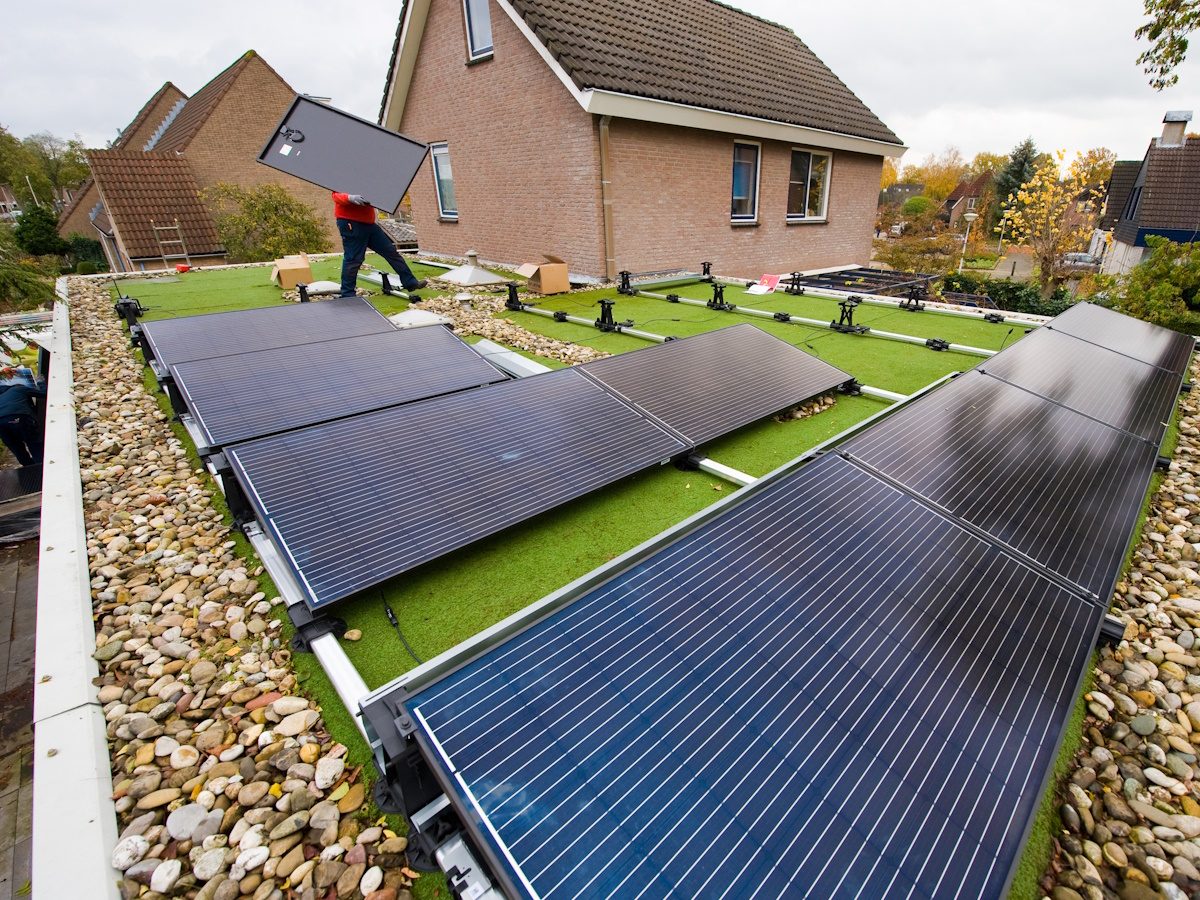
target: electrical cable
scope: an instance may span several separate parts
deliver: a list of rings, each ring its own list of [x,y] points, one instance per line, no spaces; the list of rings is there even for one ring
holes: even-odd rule
[[[386,598],[382,590],[380,590],[380,595],[383,602],[386,615],[390,623],[395,629],[404,647],[409,654],[419,665],[423,664],[423,660],[416,654],[404,636],[397,618]]]
[[[1015,328],[1010,328],[1001,346],[1000,350],[1002,351],[1008,340],[1011,336]]]

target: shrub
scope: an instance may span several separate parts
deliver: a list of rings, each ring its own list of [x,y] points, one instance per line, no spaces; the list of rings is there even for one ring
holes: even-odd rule
[[[13,236],[18,246],[31,256],[46,256],[64,254],[70,250],[70,244],[57,235],[57,215],[43,207],[33,206],[25,209],[12,230]]]
[[[85,236],[77,233],[72,233],[68,238],[71,254],[77,262],[90,262],[98,267],[107,265],[107,259],[100,241]]]
[[[1147,243],[1152,253],[1125,277],[1117,279],[1097,300],[1115,310],[1176,330],[1193,334],[1200,332],[1200,253],[1200,242],[1178,244],[1161,237],[1147,237]]]
[[[0,222],[0,309],[11,310],[38,306],[52,299],[54,294],[49,275],[41,261],[24,254],[17,244],[12,229]]]
[[[77,263],[75,267],[75,274],[80,275],[89,275],[96,274],[98,270],[96,264],[89,261],[85,260]]]
[[[901,208],[901,214],[910,217],[920,216],[934,206],[934,202],[929,197],[923,196],[917,196],[911,198],[905,202]]]
[[[259,262],[302,252],[318,253],[331,251],[332,247],[323,222],[312,207],[295,198],[278,184],[270,183],[247,189],[237,185],[223,182],[204,191],[203,196],[212,211],[219,236],[230,262]]]
[[[1020,282],[973,276],[966,273],[950,273],[943,278],[941,288],[947,291],[988,296],[1001,310],[1039,315],[1054,316],[1064,311],[1070,303],[1070,296],[1065,288],[1059,288],[1048,298],[1043,297],[1039,289],[1032,285]]]

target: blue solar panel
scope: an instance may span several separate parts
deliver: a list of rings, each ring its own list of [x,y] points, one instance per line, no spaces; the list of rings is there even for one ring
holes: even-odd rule
[[[174,379],[211,448],[339,418],[506,380],[504,376],[446,328],[436,326],[383,332],[302,345],[192,361],[171,367]]]
[[[314,608],[336,601],[647,467],[679,455],[690,448],[669,431],[577,371],[568,369],[343,419],[228,447],[225,453],[257,514],[289,559]]]
[[[405,701],[426,750],[513,896],[568,898],[693,896],[914,898],[1000,896],[1074,698],[1103,611],[849,462],[829,455],[785,478]]]

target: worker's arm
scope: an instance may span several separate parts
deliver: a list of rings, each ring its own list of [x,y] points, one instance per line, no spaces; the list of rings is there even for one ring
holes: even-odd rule
[[[366,206],[370,203],[363,197],[357,194],[349,194],[337,192],[333,192],[332,195],[335,203],[359,205]]]

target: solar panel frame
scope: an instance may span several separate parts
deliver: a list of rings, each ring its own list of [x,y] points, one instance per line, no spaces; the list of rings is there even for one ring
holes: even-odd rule
[[[1060,722],[1065,726],[1103,614],[1101,610],[969,532],[962,531],[952,522],[859,467],[830,455],[756,491],[752,488],[741,503],[732,503],[721,515],[677,536],[665,549],[655,552],[649,560],[636,561],[566,605],[534,622],[503,643],[454,668],[449,674],[423,684],[403,699],[403,706],[418,724],[417,736],[429,760],[439,762],[436,773],[460,812],[460,817],[469,824],[477,843],[487,853],[494,872],[501,873],[512,897],[538,896],[513,854],[514,843],[511,848],[500,833],[517,818],[498,825],[483,810],[489,792],[473,790],[468,764],[459,765],[450,759],[458,752],[454,747],[455,736],[448,736],[431,724],[421,707],[437,694],[464,682],[488,657],[512,653],[516,647],[536,641],[550,623],[559,625],[570,616],[580,617],[588,608],[589,597],[614,594],[631,573],[643,573],[677,553],[680,547],[708,535],[708,548],[692,554],[716,579],[745,576],[728,557],[730,550],[740,552],[758,537],[743,519],[747,512],[770,502],[773,495],[789,492],[801,502],[819,505],[829,494],[828,486],[819,483],[831,473],[847,483],[833,491],[837,513],[816,515],[805,527],[795,527],[788,532],[795,535],[795,542],[784,542],[783,550],[790,559],[780,557],[780,547],[775,548],[767,567],[769,574],[758,578],[745,589],[745,582],[739,588],[756,597],[772,589],[769,580],[781,579],[788,565],[812,567],[822,556],[821,565],[841,559],[843,569],[861,570],[848,561],[870,544],[857,539],[861,531],[845,523],[872,516],[885,519],[873,498],[886,497],[889,505],[904,509],[905,515],[917,518],[889,531],[888,539],[893,542],[919,542],[932,552],[954,555],[971,548],[991,561],[987,564],[1011,573],[1018,572],[1023,582],[1067,605],[1071,610],[1073,634],[1076,637],[1068,653],[1069,661],[1058,667],[1058,691],[1054,693],[1055,715],[1043,718],[1048,724],[1041,734],[1034,756],[1004,753],[990,732],[976,757],[1002,766],[1007,759],[1009,777],[1022,777],[1020,816],[1031,822],[1043,789],[1039,773],[1047,771],[1061,740],[1061,728],[1051,731],[1050,725]],[[860,670],[866,680],[846,679],[841,688],[826,681],[817,694],[825,699],[825,710],[836,708],[833,703],[848,688],[855,697],[864,682],[883,692],[888,683],[879,683],[880,665],[872,662],[879,655],[889,656],[907,638],[912,639],[911,620],[896,614],[896,596],[906,580],[915,577],[907,567],[904,571],[889,570],[877,583],[869,575],[858,578],[856,582],[886,595],[888,603],[880,603],[874,623],[888,632],[878,640],[857,641],[853,655],[844,658],[844,663],[865,666]],[[994,572],[975,580],[982,595],[979,599],[964,595],[962,580],[951,575],[941,576],[943,609],[951,618],[936,629],[927,632],[944,653],[961,643],[967,623],[978,622],[981,603],[1013,604],[1014,590],[994,590],[998,580]],[[983,813],[1009,808],[1002,803],[987,778],[977,778],[985,797],[970,795],[965,803],[961,790],[946,816],[956,829],[971,835],[970,840],[981,841],[987,827],[997,828]],[[854,617],[845,616],[832,633],[812,624],[816,621],[808,613],[789,615],[789,621],[797,624],[814,649],[792,680],[812,671],[831,653],[833,633],[841,633]],[[949,784],[953,789],[965,783],[962,777],[950,777],[956,772],[963,773],[963,760],[944,762],[936,766],[946,749],[956,742],[943,739],[938,743],[944,749],[930,756],[930,747],[918,748],[919,752],[912,750],[908,773],[919,763],[929,770],[923,785],[931,780],[942,793]],[[1023,830],[1014,830],[1008,822],[1001,853],[1013,861],[1008,865],[990,865],[986,880],[987,888],[979,896],[999,897],[1007,886],[1019,847],[1023,843]],[[830,808],[823,799],[811,808],[822,812],[798,818],[816,820],[820,825],[832,820],[847,822],[845,833],[855,834],[855,819],[848,819],[846,805],[861,811],[874,795],[860,786],[851,789],[838,809]],[[877,731],[884,720],[877,703],[852,714],[839,726],[842,719],[826,716],[818,720],[826,732],[838,727],[847,735],[862,732],[859,748],[869,747],[867,723],[873,723]],[[645,663],[647,669],[620,683],[617,689],[622,702],[635,695],[639,679],[653,677],[673,651],[656,636],[651,656],[633,663]],[[619,644],[638,628],[650,628],[645,612],[630,612],[626,622],[617,623],[594,621],[589,626],[588,641],[603,631]],[[1007,616],[994,617],[993,621],[1007,623],[1011,630],[994,640],[1012,650],[1030,644],[1030,638],[1017,633],[1030,628],[1033,618],[1010,606]],[[977,684],[996,686],[1004,679],[989,674],[986,666],[981,671],[978,662],[987,654],[969,646],[952,668],[975,674]],[[528,792],[524,782],[514,780],[513,771],[494,770],[487,775],[492,786],[504,785],[505,803],[514,796],[537,804],[537,798]],[[598,676],[596,673],[629,655],[612,646],[576,667],[593,682]],[[592,749],[592,756],[602,751],[607,759],[618,759],[628,748],[640,748],[646,745],[638,740],[622,740],[623,748],[609,753],[608,744],[625,726],[620,723],[604,725],[603,739]],[[620,864],[632,842],[628,834],[623,834],[617,847],[607,848],[603,843],[588,841],[603,859],[602,868],[607,872]],[[827,572],[811,576],[812,596],[834,607],[830,595],[848,584]],[[912,801],[915,794],[902,796],[891,814],[895,824],[891,839],[913,826],[907,819],[922,808]],[[678,570],[662,576],[660,582],[673,605],[689,593],[689,583]],[[936,891],[892,894],[882,887],[873,870],[862,878],[867,894],[872,897],[935,895]],[[729,847],[723,831],[713,838],[711,831],[705,833],[694,854],[688,854],[686,844],[678,849],[687,859],[700,858],[711,846]],[[958,718],[979,721],[979,707],[950,697],[940,704],[945,716],[945,709],[958,710]],[[889,841],[877,848],[869,842],[873,829],[863,836],[863,846],[871,846],[876,867],[882,862],[891,866],[899,851],[889,850]],[[533,674],[543,678],[557,670],[558,658],[547,654],[543,646],[536,654],[537,662]],[[1022,683],[1029,687],[1025,695],[1047,681],[1045,658],[1033,665]],[[825,772],[823,765],[812,776],[795,780],[808,789],[836,783],[838,778]],[[711,706],[720,708],[731,694],[727,676],[716,678],[723,687],[712,692],[692,690],[711,698]],[[540,707],[535,717],[536,729],[550,727],[547,717],[553,714],[557,704],[566,702],[561,697]],[[699,746],[688,744],[692,757],[711,740],[711,735],[722,733],[718,728],[701,727],[695,739]],[[523,728],[507,720],[498,721],[507,739],[524,740]],[[771,649],[770,642],[751,641],[756,651],[745,659],[757,665]],[[839,528],[856,533],[856,540],[821,539],[821,532]],[[909,732],[900,727],[881,738],[888,749],[898,740],[897,755],[907,744],[895,735]],[[537,765],[541,764],[534,745],[525,745],[519,751],[522,767],[532,760]],[[485,697],[475,708],[479,718],[494,722],[497,706],[487,706]],[[559,717],[567,731],[578,727],[579,713],[565,706],[566,714]],[[835,743],[819,756],[828,763],[846,757]],[[726,765],[723,770],[746,778],[756,770],[748,766]],[[547,841],[552,841],[564,831],[561,819],[546,828]],[[1011,653],[1011,664],[1020,667],[1032,662],[1032,654]],[[818,883],[814,890],[820,896],[835,896],[837,885]],[[1020,721],[1019,708],[1000,703],[998,709],[1014,721]],[[571,654],[590,653],[590,647],[582,647],[579,635],[569,641]],[[917,645],[909,660],[927,660],[935,655]],[[705,584],[706,611],[712,611],[716,590]],[[482,752],[494,752],[487,731],[471,739],[490,748]],[[569,769],[579,771],[585,766],[587,756],[571,758]],[[726,629],[737,629],[745,616],[727,616]],[[745,880],[754,886],[764,884],[764,874],[750,873]],[[1054,648],[1066,643],[1046,637],[1034,645]],[[878,561],[885,563],[895,554],[888,549],[877,549]],[[760,533],[773,533],[781,527],[777,520],[760,528]],[[1058,630],[1062,622],[1044,616],[1043,624]],[[941,720],[922,718],[921,723],[935,728]],[[663,781],[652,769],[640,781],[653,774],[656,787]],[[933,694],[934,701],[947,689],[944,682]],[[675,812],[668,816],[673,823],[687,819]],[[791,820],[776,815],[771,820],[781,825]],[[588,896],[608,895],[589,886]],[[766,792],[772,796],[782,795],[776,786]],[[613,896],[633,896],[633,890],[612,894]],[[733,880],[724,876],[717,882],[733,885]],[[703,774],[703,769],[688,776],[691,781]],[[657,893],[669,893],[667,886],[658,886]],[[903,678],[911,669],[896,669]],[[737,718],[737,726],[751,720]],[[930,527],[939,529],[931,538]],[[927,858],[939,854],[930,849]],[[747,891],[730,896],[749,896]],[[797,713],[795,721],[806,720]],[[879,763],[881,754],[877,753],[874,762]],[[872,777],[871,784],[884,778]],[[733,822],[731,815],[721,821]],[[576,817],[583,808],[575,808]],[[895,802],[900,792],[890,798]]]
[[[685,453],[690,447],[659,424],[572,368],[493,385],[485,391],[467,391],[355,416],[226,447],[225,454],[258,517],[291,564],[311,608],[318,609],[641,470]],[[296,480],[312,486],[311,494],[300,500],[287,500]],[[363,448],[353,459],[329,449],[348,446]],[[352,492],[359,509],[350,510],[345,498]]]
[[[587,363],[580,367],[586,374],[646,410],[697,446],[853,380],[852,376],[749,323],[744,323]]]
[[[170,369],[175,382],[210,447],[219,447],[352,415],[505,381],[507,377],[445,327],[436,326],[383,332],[177,364]]]
[[[1178,376],[1172,372],[1071,336],[1059,330],[1039,329],[992,359],[977,367],[979,371],[1158,445],[1165,435],[1180,384]]]
[[[905,488],[1101,598],[1108,569],[1121,564],[1158,456],[1158,446],[974,370],[843,444],[839,450],[887,479]],[[993,449],[1003,443],[1013,449],[999,457]],[[1070,465],[1054,466],[1054,458],[1068,459]],[[1102,492],[1110,485],[1118,491],[1110,497]]]
[[[366,300],[355,297],[250,309],[144,322],[140,326],[155,358],[164,368],[198,359],[213,358],[290,346],[342,337],[351,337],[397,330],[390,322]]]
[[[1087,302],[1072,305],[1044,327],[1090,342],[1181,376],[1185,373],[1195,348],[1195,338]]]

